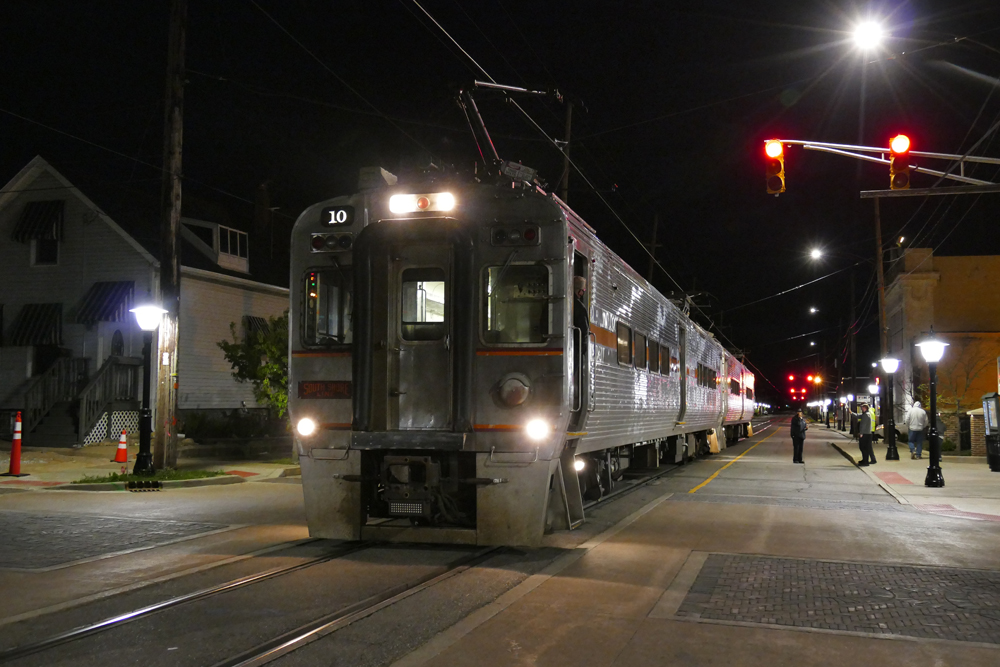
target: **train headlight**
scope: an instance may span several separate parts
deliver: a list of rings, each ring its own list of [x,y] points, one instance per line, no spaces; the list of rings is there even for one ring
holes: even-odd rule
[[[550,425],[545,420],[539,419],[533,419],[527,423],[525,429],[528,437],[534,440],[542,440],[548,437],[551,431]]]
[[[586,465],[585,461],[578,458],[574,460],[574,469],[578,472],[585,470]]]
[[[296,425],[296,429],[299,434],[303,436],[308,436],[313,434],[316,429],[316,424],[311,418],[301,418]]]
[[[420,194],[399,194],[390,196],[389,208],[392,213],[410,213],[417,212],[450,211],[455,208],[456,202],[455,196],[447,192],[440,193]]]

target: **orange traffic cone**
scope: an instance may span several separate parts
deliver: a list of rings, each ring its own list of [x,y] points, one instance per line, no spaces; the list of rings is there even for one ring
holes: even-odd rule
[[[9,472],[1,476],[11,476],[16,477],[27,476],[27,473],[20,473],[21,453],[22,424],[21,413],[19,410],[16,414],[9,465]]]
[[[126,430],[123,429],[119,442],[115,457],[111,462],[122,463],[127,463],[127,449]]]

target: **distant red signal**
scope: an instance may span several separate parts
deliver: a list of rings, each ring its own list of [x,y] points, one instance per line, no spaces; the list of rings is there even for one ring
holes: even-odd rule
[[[788,378],[789,381],[794,381],[795,378],[794,375],[789,375]]]

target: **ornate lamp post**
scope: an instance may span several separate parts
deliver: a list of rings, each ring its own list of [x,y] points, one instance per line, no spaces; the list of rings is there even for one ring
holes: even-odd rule
[[[894,418],[894,398],[893,394],[894,382],[894,374],[898,369],[901,360],[891,357],[887,357],[880,360],[880,364],[886,376],[885,416],[883,423],[887,449],[885,460],[900,460],[896,444],[896,432]]]
[[[143,395],[139,423],[139,443],[140,447],[132,474],[141,475],[151,475],[155,473],[151,450],[151,441],[152,425],[150,405],[151,362],[152,333],[158,328],[163,314],[168,311],[154,305],[145,305],[129,310],[134,313],[138,324],[143,333]]]
[[[936,370],[937,364],[941,359],[948,344],[937,338],[931,328],[930,337],[917,344],[923,357],[928,364],[930,380],[930,429],[929,433],[930,447],[930,462],[925,480],[925,487],[941,487],[945,486],[940,466],[940,441],[936,426]]]

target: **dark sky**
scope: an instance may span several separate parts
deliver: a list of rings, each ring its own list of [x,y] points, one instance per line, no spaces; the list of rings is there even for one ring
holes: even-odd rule
[[[577,173],[572,176],[569,200],[611,247],[645,275],[650,261],[614,213],[639,237],[649,239],[655,215],[660,216],[658,259],[684,289],[705,292],[697,298],[725,342],[745,351],[759,371],[758,392],[783,392],[788,371],[831,370],[833,357],[842,357],[849,304],[849,271],[756,305],[739,307],[844,268],[862,256],[856,270],[860,373],[877,357],[877,324],[873,286],[875,243],[871,201],[858,199],[858,191],[888,187],[888,168],[792,147],[786,153],[787,192],[777,198],[765,194],[762,141],[773,137],[883,146],[899,131],[909,134],[915,149],[958,154],[981,140],[1000,117],[1000,4],[996,0],[891,2],[599,2],[545,3],[514,0],[426,0],[420,3],[482,68],[501,84],[558,89],[586,105],[574,112],[572,155],[614,214]],[[403,176],[432,163],[467,172],[478,158],[452,90],[484,76],[411,0],[189,2],[184,160],[185,195],[223,208],[234,225],[249,228],[259,187],[267,182],[279,236],[309,203],[355,190],[358,167],[377,164]],[[89,184],[158,188],[163,130],[162,112],[169,3],[165,0],[7,3],[0,32],[4,82],[0,90],[0,182],[5,182],[35,155],[41,155],[86,191]],[[888,247],[900,235],[944,254],[1000,253],[996,195],[883,201],[883,238]],[[561,172],[561,157],[517,111],[496,96],[479,93],[477,100],[501,156],[535,167],[553,187]],[[866,16],[882,18],[890,36],[882,49],[862,56],[849,40],[852,26]],[[562,137],[564,108],[553,100],[530,98],[520,103],[548,134]],[[986,137],[975,154],[1000,156],[995,135]],[[666,292],[677,288],[659,269],[652,282]],[[817,244],[831,255],[817,264],[806,255]],[[980,166],[973,175],[996,182],[997,168]],[[935,179],[915,174],[914,187],[930,187]]]

